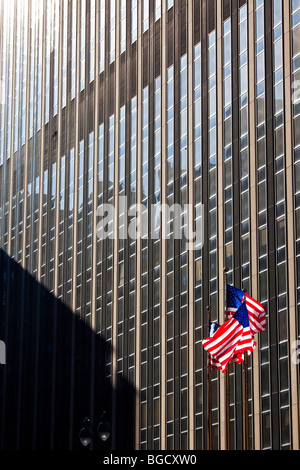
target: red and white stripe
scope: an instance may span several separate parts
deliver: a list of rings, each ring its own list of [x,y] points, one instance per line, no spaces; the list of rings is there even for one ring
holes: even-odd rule
[[[254,340],[252,331],[251,331],[250,327],[247,327],[243,329],[243,333],[241,338],[236,348],[236,354],[242,354],[246,351],[247,351],[249,356],[252,353],[255,348],[257,344]],[[242,363],[244,359],[240,361]]]
[[[213,368],[213,369],[222,370],[222,367],[218,360],[212,356],[213,355],[208,354],[207,366]],[[239,364],[243,362],[244,362],[244,354],[242,353],[236,353],[238,354],[234,354],[234,355],[230,361],[231,363],[235,363]]]
[[[260,303],[251,297],[245,292],[245,296],[246,306],[248,311],[250,327],[253,334],[265,331],[266,325],[266,308]],[[226,312],[227,316],[224,318],[230,319],[238,309],[234,308],[227,308]]]
[[[227,321],[236,313],[237,309],[238,308],[228,307],[227,307],[225,311],[225,316],[224,314],[225,320],[226,321]]]
[[[203,345],[204,349],[216,359],[220,363],[223,373],[226,369],[228,364],[236,353],[237,346],[243,335],[243,326],[235,318],[231,318],[231,319],[219,328],[216,332],[213,337],[209,338],[203,340]]]
[[[252,331],[253,334],[261,332],[265,330],[266,326],[266,308],[260,303],[251,297],[246,293],[245,296],[246,300],[247,311],[248,309],[250,327]]]
[[[218,360],[214,358],[214,357],[209,354],[207,356],[207,366],[214,369],[222,370],[222,367]]]

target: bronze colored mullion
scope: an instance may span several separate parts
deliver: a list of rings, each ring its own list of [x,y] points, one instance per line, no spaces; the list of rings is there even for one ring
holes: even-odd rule
[[[224,127],[223,104],[224,100],[223,83],[223,48],[219,46],[223,45],[223,23],[227,16],[230,17],[231,11],[231,0],[224,1],[222,6],[222,0],[217,0],[217,11],[223,11],[223,15],[218,15],[216,21],[217,25],[216,32],[217,52],[216,56],[217,70],[217,123],[218,129],[217,158],[217,164],[218,180],[217,184],[218,192],[217,196],[218,210],[218,239],[217,243],[218,249],[218,276],[220,280],[218,288],[219,289],[218,302],[218,315],[219,323],[224,323],[224,319],[226,295],[226,274],[224,271],[224,244],[225,240],[224,229],[224,146]],[[228,372],[225,374],[221,374],[219,378],[219,430],[220,436],[219,445],[219,449],[226,449],[226,440],[228,436],[227,415],[227,386]]]
[[[142,20],[141,22],[142,12],[141,3],[137,2],[137,15],[138,19],[137,24],[137,39],[135,49],[136,57],[135,61],[137,68],[136,88],[137,92],[137,121],[136,125],[137,131],[136,148],[137,162],[136,166],[137,170],[137,186],[136,193],[137,203],[140,204],[142,197],[141,169],[142,165],[142,110],[143,78],[144,74],[143,67],[143,37],[141,32],[142,28]],[[141,314],[141,251],[142,243],[141,238],[138,238],[136,244],[136,251],[137,255],[136,266],[136,299],[135,332],[135,389],[140,391],[141,375]],[[141,414],[140,393],[136,395],[135,404],[135,449],[140,449],[141,431]]]
[[[74,139],[74,160],[75,164],[74,173],[74,213],[73,224],[74,228],[73,239],[73,281],[74,283],[72,291],[72,306],[74,312],[76,309],[76,301],[77,263],[77,243],[78,239],[77,234],[78,208],[78,177],[79,143],[80,128],[79,123],[79,109],[80,105],[79,84],[80,75],[79,74],[79,68],[80,34],[78,34],[80,23],[80,9],[77,4],[76,11],[76,16],[75,20],[76,24],[76,52],[75,97],[71,102],[71,115],[74,116],[74,130],[72,136]],[[78,345],[77,341],[78,329],[75,320],[75,314],[72,319],[72,327],[71,346],[72,350],[71,355],[71,369],[70,392],[70,422],[69,447],[73,449],[74,441],[74,433],[73,428],[76,417],[75,391],[76,387],[76,361],[78,361]]]
[[[194,372],[195,368],[194,354],[195,334],[195,251],[191,249],[187,251],[188,266],[187,264],[188,274],[188,370],[188,435],[187,448],[191,450],[195,448],[196,437],[195,428],[195,392],[195,376]],[[195,96],[194,95],[195,82],[194,78],[195,74],[195,64],[194,60],[195,56],[194,35],[195,23],[193,11],[193,4],[191,2],[187,4],[187,25],[188,79],[188,154],[189,156],[187,169],[188,173],[188,202],[194,209],[195,205],[195,186],[194,182],[195,178],[194,165],[194,130],[195,126],[194,109]],[[189,226],[194,228],[192,221]],[[192,217],[194,220],[194,213]]]
[[[60,130],[64,136],[61,152],[65,154],[66,162],[66,169],[69,169],[70,153],[71,146],[74,145],[74,166],[76,161],[75,156],[75,147],[74,138],[72,141],[72,135],[70,131],[70,125],[72,116],[74,120],[74,113],[72,109],[72,103],[69,99],[70,95],[69,91],[71,87],[71,69],[70,65],[71,49],[70,45],[72,30],[72,5],[69,1],[67,4],[68,11],[67,18],[67,64],[66,87],[66,105],[62,110],[62,116]],[[48,193],[51,193],[51,185],[50,172],[51,166],[48,165]],[[66,231],[68,234],[69,215],[69,211],[66,211],[65,222],[67,225]],[[64,243],[68,259],[68,249],[66,237]],[[73,308],[72,300],[68,299],[68,306]],[[66,171],[66,181],[69,181],[69,171]],[[48,208],[51,195],[48,194],[47,206]],[[74,213],[73,216],[73,225],[72,234],[74,238]],[[74,256],[74,243],[72,243],[72,252]],[[74,288],[74,276],[72,282],[72,291]],[[68,185],[67,199],[69,196],[69,183]],[[73,270],[74,257],[73,255],[72,268]],[[67,292],[67,286],[63,289]],[[68,202],[65,206],[68,206]]]
[[[160,339],[161,343],[160,350],[160,395],[161,399],[160,404],[160,450],[166,450],[167,422],[167,418],[166,414],[167,404],[166,389],[167,391],[166,376],[166,353],[167,351],[166,316],[167,268],[166,262],[167,254],[167,240],[165,239],[163,230],[162,228],[161,251],[161,269],[160,273],[161,281],[161,303],[160,320],[161,332]],[[165,45],[167,37],[167,22],[166,24],[167,13],[166,9],[167,7],[166,2],[162,2],[161,9],[161,98],[161,126],[162,130],[161,135],[161,204],[166,204],[167,184],[167,176],[166,172],[167,166],[167,130],[166,128],[167,116],[167,49]]]
[[[286,161],[286,174],[287,188],[292,187],[293,183],[293,143],[292,121],[290,118],[292,115],[290,78],[291,70],[291,48],[290,37],[291,31],[290,8],[288,2],[283,2],[284,51],[285,71],[285,107],[286,111],[285,116]],[[294,341],[296,340],[298,331],[296,324],[297,320],[296,291],[297,293],[295,270],[295,247],[293,239],[295,231],[295,224],[294,213],[295,209],[294,202],[294,196],[292,191],[287,191],[286,212],[287,210],[287,239],[288,255],[287,262],[288,272],[289,298],[289,341],[291,350],[290,354],[293,354]],[[290,376],[291,392],[290,396],[291,404],[290,403],[292,417],[291,434],[291,449],[295,450],[299,448],[299,437],[298,433],[299,425],[299,417],[297,412],[299,405],[297,366],[292,360],[290,363]]]
[[[63,131],[63,120],[66,110],[61,108],[61,101],[62,89],[59,85],[61,78],[62,48],[63,26],[60,20],[63,10],[63,4],[59,3],[58,12],[59,17],[58,22],[59,33],[58,34],[59,42],[58,49],[59,53],[58,62],[58,84],[57,107],[57,116],[55,121],[57,126],[58,138],[56,147],[57,147],[58,156],[65,155],[65,169],[68,161],[66,153],[66,142],[68,133]],[[50,444],[53,447],[55,443],[55,432],[56,418],[55,407],[56,385],[57,365],[57,352],[59,339],[58,324],[58,305],[59,301],[55,298],[53,312],[53,353],[52,376],[51,405],[51,421]],[[58,290],[58,276],[59,254],[59,237],[56,233],[55,247],[54,276],[54,280],[53,293],[56,298]],[[59,219],[60,204],[59,199],[60,177],[60,161],[56,168],[56,180],[57,184],[55,224],[59,231]],[[41,158],[40,187],[40,217],[41,221],[40,228],[40,239],[42,239],[43,195],[43,187],[42,180],[44,172],[44,165],[43,158]],[[47,208],[51,207],[49,201],[51,198],[51,176],[50,174],[51,162],[48,166],[48,181]],[[61,417],[61,413],[66,412],[61,409],[57,411],[57,416]],[[53,106],[51,113],[49,108],[49,116],[53,117]],[[66,206],[66,184],[65,186],[65,208]],[[64,276],[67,268],[64,265]],[[66,179],[68,173],[65,171]],[[68,99],[65,104],[68,106]],[[52,83],[51,89],[54,89]],[[64,220],[64,227],[66,223]],[[65,236],[63,234],[65,242]]]
[[[174,9],[174,61],[174,203],[180,203],[180,79],[181,35],[181,17],[180,12],[181,2],[175,2]],[[180,391],[181,387],[180,380],[180,309],[181,305],[180,290],[180,276],[174,276],[174,380],[174,449],[180,449],[181,434],[180,411],[181,395]],[[180,273],[180,240],[174,240],[174,273]]]
[[[203,222],[204,224],[204,241],[208,241],[208,194],[209,190],[208,185],[208,144],[207,140],[208,132],[208,19],[208,2],[202,2],[201,9],[201,67],[202,71],[201,84],[202,106],[202,178],[203,198],[202,202],[204,206]],[[208,449],[208,405],[207,394],[208,386],[207,375],[203,373],[203,419],[204,423],[203,428],[203,445],[204,449]],[[205,308],[206,306],[210,305],[209,288],[209,283],[203,283],[202,290],[202,299],[203,325],[208,325],[208,314]],[[202,266],[208,266],[209,260],[209,250],[208,243],[204,243],[202,250]],[[202,369],[206,370],[206,354],[203,354],[203,365]]]
[[[94,132],[93,145],[93,155],[92,160],[94,164],[95,141],[97,137],[97,133],[95,132],[94,121],[95,112],[93,87],[94,81],[90,83],[90,32],[90,0],[86,2],[85,37],[85,86],[83,92],[85,108],[84,131],[84,136],[85,142],[84,146],[85,156],[84,184],[83,215],[83,226],[82,253],[87,246],[88,195],[89,161],[89,136],[90,132]],[[87,298],[86,289],[83,289],[84,318],[89,326],[86,333],[89,340],[88,342],[90,358],[89,363],[83,365],[90,380],[90,390],[86,390],[84,400],[89,404],[90,416],[93,416],[94,398],[92,394],[94,384],[93,361],[95,354],[94,332],[92,327],[93,305],[93,298]],[[86,286],[86,275],[87,271],[86,264],[86,256],[82,256],[82,285]],[[91,271],[93,274],[93,244],[91,250]],[[86,317],[87,313],[86,305],[89,301],[91,304],[88,318]],[[92,277],[91,275],[90,286],[90,296],[93,292],[92,285]],[[92,213],[95,209],[93,203],[94,199],[92,195]],[[95,168],[93,163],[93,180],[95,177]],[[95,229],[92,220],[92,228]],[[93,239],[91,235],[92,244]],[[97,30],[95,29],[95,35]]]
[[[234,285],[240,289],[241,277],[240,231],[240,157],[239,133],[240,135],[239,112],[239,52],[238,48],[239,42],[239,37],[238,33],[239,29],[239,11],[238,0],[232,0],[232,92],[232,122],[237,124],[232,126],[232,133],[233,189],[233,234],[234,256]],[[229,371],[234,372],[235,382],[235,401],[233,406],[235,407],[235,417],[234,421],[235,429],[235,433],[231,440],[231,445],[235,449],[243,449],[243,392],[241,368],[230,366]]]
[[[257,250],[258,250],[256,233],[257,231],[257,205],[256,164],[256,110],[255,87],[255,74],[249,73],[249,155],[254,157],[249,159],[249,194],[251,202],[250,214],[251,239],[250,244],[251,258],[250,271],[252,280],[251,284],[251,293],[252,297],[258,299],[258,273]],[[260,407],[260,400],[254,398],[259,396],[260,379],[259,352],[257,347],[253,353],[252,366],[252,389],[253,397],[252,420],[252,435],[250,441],[250,447],[254,450],[260,449],[260,428],[261,424]],[[255,0],[249,0],[249,63],[254,65],[256,60],[255,49]]]
[[[23,352],[24,318],[24,305],[25,295],[24,291],[25,283],[25,276],[24,271],[22,271],[21,292],[21,298],[20,321],[21,325],[20,330],[20,345],[21,343],[19,360],[18,381],[18,396],[16,408],[18,415],[18,419],[16,431],[16,442],[17,448],[20,448],[20,442],[22,431],[22,388],[24,381],[22,357],[23,357]],[[25,267],[25,254],[26,238],[25,234],[26,228],[26,209],[25,205],[26,197],[26,187],[24,182],[23,186],[24,190],[23,205],[23,212],[22,216],[23,222],[23,237],[21,249],[22,253],[21,265]],[[25,144],[23,150],[26,150],[22,152],[25,160],[27,160],[28,144],[28,133],[29,121],[28,117],[29,101],[29,91],[27,88],[26,93],[26,104],[27,110],[26,115]],[[28,39],[31,36],[31,28],[29,28],[30,20],[30,16],[28,13]],[[30,75],[30,68],[27,64],[26,81],[28,83]],[[20,163],[20,172],[22,175],[22,163]],[[28,50],[30,50],[30,39],[29,40]],[[25,173],[23,169],[23,176],[25,179]],[[29,3],[29,12],[31,7]],[[2,261],[3,259],[3,253],[2,255]]]
[[[7,367],[4,368],[3,373],[2,372],[3,367],[1,367],[1,397],[2,401],[1,412],[2,424],[1,429],[0,448],[5,448],[9,437],[8,433],[6,429],[7,414],[6,410],[9,393],[7,382]],[[4,322],[5,327],[4,336],[0,339],[4,340],[6,346],[8,344],[9,334],[8,322],[9,316],[9,302],[7,302],[9,291],[9,276],[7,276],[1,286],[2,294],[2,303],[5,321]],[[2,172],[2,181],[3,187],[1,188],[2,196],[2,205],[5,211],[7,179],[7,166],[6,151],[3,159]],[[1,258],[1,270],[5,271],[6,264],[10,263],[3,249],[3,252],[0,252]],[[1,217],[3,242],[3,246],[4,248],[5,234],[5,217]],[[12,61],[15,62],[15,47],[13,47]],[[13,93],[12,95],[12,116],[14,116],[13,110],[14,106]],[[16,25],[16,21],[14,21],[12,28],[15,34]],[[6,135],[4,138],[4,149],[6,149]],[[20,432],[18,428],[16,439],[18,439]],[[15,74],[12,74],[12,81],[14,85],[14,78]],[[5,113],[5,122],[7,119],[7,110]],[[17,35],[13,34],[13,38]],[[11,90],[14,90],[13,85]],[[4,2],[3,4],[2,3],[4,9]],[[5,299],[7,303],[5,304]],[[28,150],[28,143],[27,148]]]
[[[86,257],[83,255],[86,249],[87,233],[87,228],[86,224],[87,218],[87,204],[88,184],[87,186],[88,178],[88,169],[89,127],[89,122],[88,118],[89,114],[89,105],[90,99],[88,91],[89,89],[89,50],[87,38],[89,34],[85,34],[85,84],[84,89],[80,92],[79,99],[80,106],[79,112],[83,111],[81,117],[79,114],[79,120],[81,124],[81,131],[82,133],[79,137],[79,143],[83,138],[84,142],[84,152],[83,175],[83,192],[82,215],[82,253],[81,282],[82,287],[86,285]],[[86,289],[82,289],[81,311],[80,316],[85,320],[86,312],[86,306],[87,302],[86,293]],[[88,16],[89,9],[87,4],[86,6],[86,15],[85,19],[86,27],[86,31],[90,31],[89,14]],[[80,63],[80,51],[79,53],[79,65]]]
[[[148,308],[147,329],[148,341],[147,362],[148,366],[147,377],[148,384],[147,393],[147,434],[148,448],[153,449],[153,426],[154,418],[153,395],[153,307],[153,264],[154,242],[151,236],[151,205],[154,204],[154,194],[153,190],[154,186],[154,57],[154,28],[152,0],[149,0],[149,17],[148,42],[149,59],[148,66],[149,114],[148,113],[149,121],[149,168],[149,176],[148,181],[149,186],[148,209],[148,225],[149,229],[148,244],[148,277],[147,281],[148,291]]]
[[[124,102],[120,102],[120,109],[125,103],[125,184],[125,196],[127,196],[127,201],[130,201],[130,157],[126,159],[126,156],[130,156],[131,150],[131,144],[130,140],[131,130],[130,120],[131,114],[131,92],[130,88],[132,71],[131,64],[132,57],[131,56],[131,42],[127,42],[130,37],[130,30],[128,27],[128,8],[127,6],[126,17],[126,51],[121,55],[125,57],[125,67],[121,68],[120,73],[120,83],[124,83],[125,92],[124,95]],[[130,240],[127,234],[127,238],[123,241],[124,245],[124,256],[123,260],[124,266],[123,302],[124,303],[123,324],[123,377],[128,381],[128,366],[129,362],[128,357],[129,316],[129,299],[130,283],[125,281],[125,273],[129,272]],[[127,214],[124,215],[127,219]]]
[[[280,435],[278,431],[280,427],[278,382],[279,384],[278,358],[277,335],[278,322],[276,313],[277,311],[276,252],[275,228],[276,212],[274,194],[275,189],[274,184],[275,179],[274,168],[273,115],[274,115],[273,96],[273,34],[272,21],[273,15],[272,0],[265,0],[265,25],[266,69],[266,122],[267,174],[268,187],[267,190],[267,198],[268,210],[267,214],[268,234],[268,257],[269,261],[268,278],[268,284],[269,300],[268,307],[271,314],[269,315],[270,353],[271,405],[271,413],[272,417],[271,426],[272,440],[271,444],[273,450],[279,450],[280,446]]]
[[[7,229],[8,233],[7,248],[7,253],[11,254],[11,226],[12,190],[13,192],[12,184],[13,164],[16,157],[14,150],[14,142],[15,120],[15,95],[16,85],[19,86],[16,82],[16,74],[14,69],[12,76],[12,105],[11,120],[12,124],[11,129],[11,145],[10,158],[8,161],[4,155],[3,161],[5,174],[5,185],[3,185],[4,191],[4,199],[5,203],[8,202],[9,211],[8,218],[8,225]],[[13,57],[12,62],[14,65],[16,60],[17,54],[17,40],[16,42],[17,36],[18,20],[17,16],[21,14],[21,9],[14,17],[14,23],[13,27],[15,34],[14,34]],[[19,74],[20,76],[22,65],[22,60],[20,60],[19,69]],[[20,95],[17,105],[19,108],[20,100]],[[20,32],[22,32],[22,25],[20,25]],[[18,47],[21,49],[23,45]],[[18,136],[19,143],[20,142],[19,135]],[[21,94],[19,91],[19,95]]]
[[[129,389],[132,385],[129,381],[129,331],[130,327],[129,320],[130,314],[129,310],[130,300],[130,281],[125,279],[125,273],[130,273],[130,246],[131,240],[128,235],[124,241],[124,273],[123,296],[124,309],[123,324],[123,371],[122,376],[123,386],[120,390],[118,400],[119,406],[122,406],[123,417],[124,421],[128,423],[128,432],[124,434],[124,445],[129,448],[134,448],[134,426],[135,418],[133,410],[134,408],[134,403],[130,395],[129,391],[124,385],[127,381]],[[137,50],[131,44],[130,24],[131,12],[130,5],[127,3],[126,14],[126,49],[121,56],[121,61],[123,56],[125,64],[121,70],[120,83],[124,83],[124,103],[120,102],[120,109],[125,103],[125,195],[130,202],[130,193],[131,189],[130,182],[130,166],[131,144],[131,95],[134,89],[133,83],[136,83],[136,77],[133,78],[133,74],[136,75],[136,69],[132,66],[133,60],[133,56],[132,52]],[[136,291],[136,275],[135,277],[135,293]],[[136,96],[136,89],[133,95]]]
[[[100,92],[99,119],[100,124],[103,119],[104,127],[103,161],[103,203],[107,203],[108,199],[107,178],[108,180],[108,138],[109,116],[104,111],[109,109],[110,98],[109,93],[109,49],[107,46],[109,43],[109,10],[110,2],[107,0],[105,2],[105,66],[104,70],[100,75],[100,86],[103,90],[103,94]],[[102,275],[102,321],[101,330],[105,340],[107,335],[106,331],[107,327],[107,304],[106,281],[106,277]],[[101,242],[103,251],[102,268],[103,273],[107,273],[107,239],[105,239]],[[98,56],[96,60],[99,60]]]
[[[59,156],[65,156],[65,180],[64,213],[64,217],[63,222],[64,226],[63,241],[64,253],[67,253],[67,235],[66,237],[68,222],[67,207],[68,193],[67,189],[69,186],[69,152],[67,152],[68,148],[66,144],[67,136],[66,128],[63,130],[63,123],[66,123],[65,115],[66,109],[62,107],[61,93],[62,87],[58,85],[58,99],[57,106],[58,126],[57,124],[58,132],[58,142]],[[59,61],[58,72],[59,76],[58,83],[61,83],[62,57],[62,52],[63,23],[59,20]],[[56,238],[55,270],[56,274],[55,279],[55,290],[56,296],[58,292],[59,258],[59,235]],[[67,270],[67,263],[63,263],[63,273],[62,296],[62,300],[65,301],[67,288],[65,282]],[[59,227],[59,220],[60,204],[58,204],[57,216],[56,221],[56,226]],[[60,9],[59,16],[61,19],[63,12],[63,4],[60,4],[59,9]],[[43,171],[41,171],[41,179],[43,175]],[[42,211],[40,211],[41,215]]]

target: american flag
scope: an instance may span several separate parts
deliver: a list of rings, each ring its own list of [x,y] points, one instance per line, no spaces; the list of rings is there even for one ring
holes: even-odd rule
[[[238,358],[242,361],[242,354],[246,351],[250,354],[256,346],[250,328],[248,313],[245,302],[244,301],[238,309],[229,320],[219,327],[213,336],[208,338],[204,339],[202,343],[204,348],[214,359],[218,361],[223,372],[226,371],[228,363],[231,362],[234,357]]]
[[[227,285],[227,291],[226,306],[225,319],[230,319],[232,315],[236,312],[241,305],[244,299],[244,295],[245,295],[243,291],[233,286]]]
[[[207,354],[207,366],[218,370],[222,370],[222,367],[218,360],[210,354]],[[208,330],[209,337],[213,337],[220,325],[218,323],[210,322],[209,323],[209,332]],[[234,354],[234,355],[230,362],[233,363],[238,363],[238,364],[244,361],[244,354],[242,353],[236,353],[238,354]]]
[[[250,327],[253,334],[261,332],[265,330],[266,326],[266,308],[260,303],[241,290],[227,284],[227,306],[226,310],[227,316],[226,318],[229,319],[237,310],[244,301],[245,301],[249,316]]]

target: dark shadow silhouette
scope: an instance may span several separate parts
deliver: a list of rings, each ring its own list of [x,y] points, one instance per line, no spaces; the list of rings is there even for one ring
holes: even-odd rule
[[[84,418],[89,417],[93,423],[96,432],[103,410],[105,410],[111,423],[115,422],[115,443],[114,450],[134,450],[134,389],[124,378],[119,376],[116,390],[112,390],[110,381],[105,378],[105,356],[108,352],[107,343],[86,324],[17,263],[0,250],[0,340],[5,341],[6,349],[6,365],[0,365],[0,450],[85,450],[79,440],[79,434]],[[111,439],[104,446],[96,436],[93,449],[111,449]],[[112,415],[112,396],[116,396],[116,420]]]

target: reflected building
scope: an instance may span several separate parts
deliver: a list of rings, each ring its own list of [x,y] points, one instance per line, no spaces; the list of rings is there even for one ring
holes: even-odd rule
[[[208,330],[207,306],[211,306],[212,321],[224,322],[224,268],[228,267],[227,282],[246,291],[267,307],[267,329],[257,338],[258,347],[248,361],[249,393],[249,440],[251,449],[299,449],[299,366],[295,357],[299,333],[300,279],[300,0],[30,0],[1,1],[0,73],[1,77],[0,138],[0,167],[1,249],[106,344],[104,382],[112,389],[110,406],[113,431],[118,429],[121,410],[128,405],[118,381],[125,380],[135,391],[132,425],[135,449],[208,449],[207,359],[201,343]],[[163,237],[162,222],[158,217],[152,238],[113,237],[131,220],[120,202],[125,195],[129,205],[143,204],[150,227],[150,206],[192,204],[195,224],[204,205],[204,244],[190,251],[185,238],[175,239],[175,219],[168,222],[168,238]],[[230,390],[230,441],[232,450],[244,448],[243,366],[229,365]],[[226,448],[225,376],[212,369],[212,415],[213,449]],[[115,207],[117,226],[108,225],[108,238],[97,237],[97,207],[107,203]],[[3,319],[0,340],[8,333]],[[112,446],[117,448],[116,432],[112,433]],[[2,396],[6,396],[6,381],[2,381]]]

